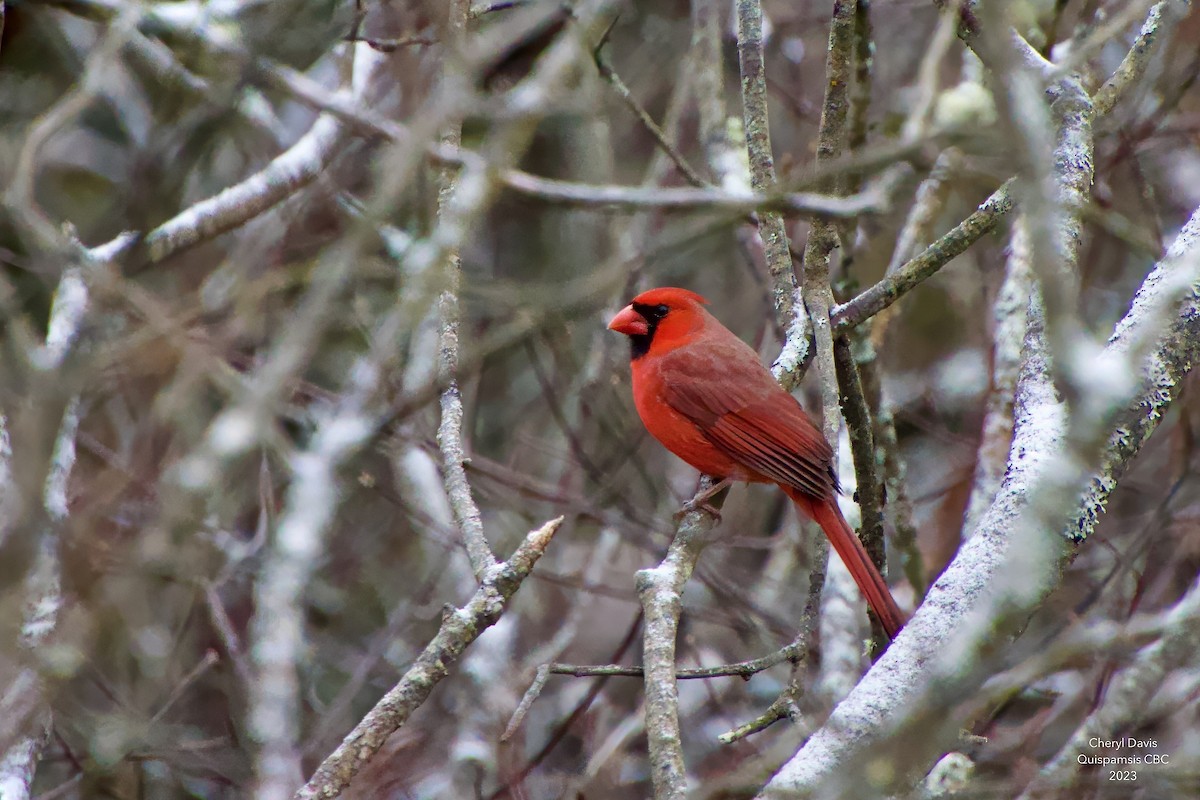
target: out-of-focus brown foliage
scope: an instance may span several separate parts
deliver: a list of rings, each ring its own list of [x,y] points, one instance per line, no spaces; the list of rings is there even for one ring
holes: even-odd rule
[[[152,228],[259,169],[308,131],[317,114],[264,78],[261,69],[171,30],[111,19],[105,2],[7,2],[0,48],[0,185],[31,169],[32,194],[7,193],[0,217],[0,408],[12,441],[11,474],[25,505],[0,543],[1,681],[31,662],[41,670],[54,719],[33,789],[57,797],[243,797],[251,793],[255,746],[246,717],[254,585],[287,495],[288,467],[390,310],[402,309],[400,354],[387,362],[386,393],[400,410],[338,472],[338,511],[304,592],[300,735],[308,774],[400,675],[438,629],[444,603],[463,604],[476,586],[437,473],[437,398],[403,402],[434,379],[438,279],[412,272],[404,249],[436,225],[434,167],[424,168],[386,208],[359,213],[396,164],[378,138],[350,136],[317,179],[256,219],[160,262],[134,256],[91,284],[91,312],[70,359],[51,372],[28,363],[27,336],[43,336],[58,280],[77,255],[48,246],[31,214],[84,247]],[[545,518],[566,515],[563,529],[503,617],[351,786],[352,797],[636,798],[650,795],[639,679],[552,677],[513,739],[499,737],[540,663],[638,663],[636,570],[658,562],[697,476],[646,436],[630,403],[626,345],[603,322],[639,286],[682,285],[708,296],[716,315],[771,359],[781,344],[755,227],[730,213],[623,213],[568,206],[502,190],[462,245],[462,383],[470,479],[490,544],[500,558]],[[990,377],[992,305],[1004,273],[1007,224],[902,300],[878,350],[883,389],[893,403],[924,573],[933,579],[958,548]],[[1081,307],[1088,330],[1102,338],[1200,197],[1200,17],[1194,11],[1174,30],[1142,83],[1096,126],[1095,177],[1080,256]],[[1123,481],[1063,583],[1013,646],[1018,660],[1078,621],[1116,620],[1173,605],[1200,569],[1200,501],[1193,433],[1200,422],[1193,381]],[[353,32],[387,65],[366,101],[377,114],[413,126],[434,113],[446,54],[443,4],[389,0],[242,3],[208,3],[220,26],[248,54],[288,64],[329,88],[341,85]],[[721,539],[707,551],[685,597],[679,654],[681,668],[759,657],[790,642],[805,600],[809,531],[775,491],[737,487],[724,507]],[[741,743],[721,745],[716,736],[760,714],[789,679],[786,663],[752,678],[680,682],[683,742],[697,797],[750,797],[828,710],[828,698],[809,693],[800,727],[783,722]],[[1099,699],[1126,654],[1070,662],[973,720],[976,796],[1011,796],[1025,784]],[[536,175],[599,184],[641,184],[659,153],[653,139],[587,60],[544,116],[519,167]],[[623,5],[601,53],[636,97],[702,175],[711,176],[698,135],[688,4],[639,2]],[[830,2],[766,3],[771,135],[783,185],[810,175],[822,96]],[[219,412],[237,403],[293,325],[327,259],[354,259],[301,369],[288,374],[250,452],[226,461],[208,489],[187,492],[179,473]],[[917,74],[940,19],[932,1],[877,2],[868,148],[893,143],[919,94]],[[62,605],[56,633],[31,653],[16,644],[52,448],[68,401],[78,395],[79,429],[61,533]],[[908,151],[919,178],[951,143],[963,152],[934,232],[949,230],[1016,169],[1010,144],[997,127],[976,122],[952,136],[933,136]],[[1200,662],[1171,674],[1136,732],[1176,760],[1142,788],[1146,797],[1182,797],[1196,779]],[[540,54],[575,23],[559,16],[488,60],[482,88],[462,117],[464,147],[481,148]],[[853,246],[835,260],[835,290],[844,301],[883,276],[912,197],[909,189],[888,211],[861,219]],[[1084,36],[1100,10],[1116,14],[1121,2],[1030,2],[1026,34],[1035,45]],[[979,68],[959,41],[935,67],[937,103]],[[733,20],[722,18],[722,76],[728,115],[741,119]],[[1126,53],[1140,19],[1097,48],[1082,66],[1102,81]],[[469,35],[511,24],[527,7],[482,12],[468,23]],[[134,13],[183,14],[192,3],[157,2]],[[896,568],[896,593],[909,608],[920,600]],[[194,85],[155,66],[147,52],[187,70]],[[1086,796],[1120,797],[1093,771]],[[800,250],[808,223],[792,217],[788,229]],[[658,185],[687,185],[668,164]]]

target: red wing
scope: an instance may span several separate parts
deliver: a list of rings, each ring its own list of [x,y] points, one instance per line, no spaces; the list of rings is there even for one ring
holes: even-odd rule
[[[704,348],[680,348],[663,359],[660,369],[665,403],[694,422],[710,443],[747,468],[780,485],[789,486],[815,498],[829,498],[837,486],[830,467],[831,451],[823,436],[794,399],[780,387],[748,346],[738,340],[734,342],[705,342]]]

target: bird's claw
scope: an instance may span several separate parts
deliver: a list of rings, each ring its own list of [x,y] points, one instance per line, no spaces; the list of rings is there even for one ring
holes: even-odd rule
[[[695,502],[695,500],[689,500],[684,503],[680,511],[676,512],[674,516],[676,522],[682,521],[683,517],[690,513],[698,511],[705,513],[712,517],[717,523],[723,519],[720,510],[706,500]]]

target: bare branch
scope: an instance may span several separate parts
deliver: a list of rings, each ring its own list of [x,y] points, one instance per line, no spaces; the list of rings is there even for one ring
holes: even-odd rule
[[[1012,207],[1011,189],[1014,182],[1010,179],[979,206],[977,210],[915,257],[879,282],[849,301],[834,308],[831,317],[834,333],[840,334],[889,306],[909,291],[931,276],[996,226]]]
[[[996,298],[993,310],[993,363],[991,387],[989,391],[971,492],[964,515],[964,531],[968,533],[975,531],[983,514],[991,504],[1002,482],[1012,435],[1014,395],[1020,368],[1021,349],[1025,338],[1028,306],[1032,290],[1033,276],[1030,264],[1025,220],[1022,214],[1014,224],[1004,282]]]
[[[775,189],[776,179],[770,136],[763,44],[763,13],[760,0],[738,0],[735,4],[745,137],[751,175],[751,184],[754,190],[770,192]],[[795,348],[806,349],[810,325],[797,301],[799,290],[792,261],[790,245],[783,219],[779,214],[763,213],[759,219],[759,231],[762,238],[771,285],[771,293],[777,321],[788,334],[788,340]],[[797,364],[808,360],[802,357]]]
[[[39,532],[34,563],[24,583],[26,609],[18,643],[23,650],[32,652],[49,644],[58,624],[63,602],[59,537],[69,515],[68,484],[76,462],[76,440],[82,415],[81,400],[76,396],[69,401],[61,419],[42,493],[45,526]],[[28,798],[43,747],[48,739],[52,716],[41,677],[33,667],[22,668],[2,694],[6,702],[11,694],[19,704],[19,710],[9,709],[4,722],[19,727],[6,732],[0,722],[0,798]],[[40,359],[48,369],[59,365],[73,343],[88,302],[88,295],[76,268],[70,268],[62,277],[52,305],[47,338]],[[10,446],[4,418],[0,418],[0,478],[10,470]],[[12,489],[5,484],[0,491],[7,492]]]
[[[459,296],[462,269],[459,243],[446,246],[442,268],[445,288],[439,296],[439,341],[438,376],[447,388],[441,393],[441,417],[437,438],[442,455],[446,493],[476,578],[479,582],[496,561],[484,533],[481,516],[464,469],[466,454],[463,438],[463,406],[458,383],[459,351]],[[465,43],[465,28],[469,11],[469,0],[455,0],[451,3],[447,32],[453,39],[453,48],[446,54],[442,82],[449,87],[461,80],[455,62]],[[452,217],[451,201],[458,189],[453,173],[444,169],[439,176],[438,211],[443,225],[459,224]],[[442,135],[441,144],[457,149],[461,145],[462,124],[456,120]]]
[[[612,66],[602,51],[596,55],[596,62],[602,78],[608,83],[656,142],[661,152],[665,154],[689,183],[696,187],[703,187],[708,184],[687,161],[683,155],[637,99]]]
[[[507,187],[542,200],[573,206],[603,208],[630,212],[655,209],[667,211],[712,211],[740,215],[762,210],[764,217],[788,214],[817,217],[850,218],[885,210],[890,202],[891,191],[908,171],[901,169],[890,171],[871,187],[857,194],[841,197],[805,192],[773,192],[768,188],[757,194],[734,194],[715,188],[606,186],[554,180],[512,170],[501,177]]]
[[[709,210],[739,215],[761,210],[813,216],[848,217],[884,210],[895,184],[905,176],[905,170],[892,170],[872,189],[845,198],[810,192],[790,192],[777,190],[773,180],[754,191],[708,187],[694,172],[689,178],[698,180],[696,187],[608,186],[540,177],[517,169],[497,169],[497,179],[511,190],[550,203],[633,212],[654,209],[673,211]],[[404,125],[384,118],[349,98],[331,93],[301,74],[280,65],[263,62],[259,65],[263,75],[275,85],[293,94],[298,100],[352,124],[361,135],[377,136],[396,142],[410,141],[413,136]],[[482,158],[479,153],[444,142],[429,145],[429,157],[442,165],[478,166]],[[683,158],[676,153],[672,160]]]
[[[645,619],[643,654],[645,683],[646,727],[655,800],[683,800],[687,792],[686,767],[684,763],[678,707],[678,690],[676,684],[676,641],[684,587],[691,575],[701,552],[708,543],[715,520],[709,513],[698,510],[685,513],[663,561],[656,568],[639,570],[636,577],[638,591],[644,609]],[[701,482],[701,495],[715,484],[707,475]]]
[[[1184,0],[1163,0],[1152,7],[1137,36],[1134,43],[1115,72],[1094,95],[1094,106],[1097,114],[1103,115],[1111,111],[1120,100],[1143,76],[1157,50],[1163,29],[1177,22],[1189,12],[1189,4]]]
[[[338,797],[353,778],[377,753],[389,736],[405,724],[412,712],[422,704],[470,644],[499,619],[507,604],[530,573],[562,522],[561,516],[530,532],[510,558],[490,569],[470,601],[464,607],[446,612],[437,634],[401,679],[349,733],[338,748],[320,765],[310,780],[295,796],[299,800],[313,800]]]

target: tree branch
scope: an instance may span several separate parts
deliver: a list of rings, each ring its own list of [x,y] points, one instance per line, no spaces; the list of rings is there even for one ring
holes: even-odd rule
[[[470,601],[461,608],[447,611],[438,632],[401,679],[350,732],[336,750],[323,761],[307,784],[295,796],[296,800],[327,800],[339,796],[358,772],[373,759],[390,735],[404,725],[413,711],[423,703],[438,683],[449,674],[450,669],[468,646],[499,619],[507,604],[531,572],[563,520],[559,517],[530,532],[510,558],[490,568]]]
[[[774,190],[776,179],[770,135],[763,47],[763,14],[760,0],[738,0],[735,4],[745,139],[749,162],[753,190],[770,192]],[[759,232],[763,242],[768,272],[771,279],[771,293],[777,321],[787,333],[789,345],[806,351],[810,325],[798,303],[799,294],[788,237],[782,215],[766,212],[759,216]],[[796,364],[804,363],[807,359],[802,356]]]
[[[685,514],[662,562],[656,568],[639,570],[636,577],[638,592],[644,611],[643,655],[645,684],[645,715],[651,772],[655,800],[683,800],[687,795],[686,767],[684,763],[678,708],[678,691],[676,683],[676,640],[684,587],[691,576],[701,552],[708,543],[715,520],[708,512],[697,510]],[[701,494],[715,484],[706,475],[701,482]]]
[[[83,412],[79,396],[70,398],[59,423],[50,462],[41,487],[42,525],[37,534],[33,564],[24,580],[25,610],[18,645],[29,654],[49,645],[57,627],[63,602],[59,538],[69,518],[68,487],[76,461],[76,440]],[[52,715],[41,677],[34,666],[19,670],[15,679],[0,695],[5,702],[12,698],[19,707],[6,709],[0,724],[0,798],[28,798],[42,750],[49,737]],[[90,300],[78,268],[65,270],[52,302],[46,342],[32,360],[46,370],[59,368],[72,347]],[[10,475],[12,455],[5,418],[0,414],[0,479]],[[7,512],[14,487],[6,483],[0,485],[0,510]]]
[[[849,301],[834,308],[831,317],[834,334],[838,335],[857,325],[886,308],[927,279],[993,229],[1012,208],[1011,188],[1014,182],[1011,178],[979,206],[977,210],[915,257],[874,285]]]
[[[975,530],[982,515],[991,504],[1003,480],[1013,430],[1013,400],[1020,369],[1021,350],[1026,332],[1028,307],[1033,289],[1033,280],[1024,215],[1020,215],[1013,227],[1004,281],[997,295],[993,309],[993,349],[991,386],[988,393],[971,491],[964,514],[963,530],[966,534]]]
[[[466,453],[463,438],[463,406],[458,381],[459,353],[459,296],[462,268],[458,242],[446,247],[442,268],[444,288],[439,297],[439,336],[438,377],[447,386],[440,398],[441,416],[437,438],[443,461],[445,489],[475,577],[481,581],[484,574],[497,563],[483,531],[482,519],[465,472]],[[454,63],[465,44],[465,32],[470,0],[454,0],[449,5],[448,35],[454,40],[444,56],[442,83],[449,88],[462,79]],[[450,225],[458,221],[446,219],[453,214],[451,201],[458,189],[454,173],[444,168],[439,175],[438,212],[441,223]],[[462,143],[462,121],[454,121],[441,136],[441,145],[457,149]]]

